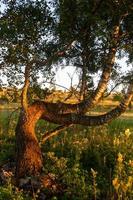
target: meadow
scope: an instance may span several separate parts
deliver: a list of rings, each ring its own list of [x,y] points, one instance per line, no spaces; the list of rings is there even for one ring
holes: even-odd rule
[[[12,175],[8,171],[7,178],[4,183],[1,176],[3,169],[6,173],[6,167],[7,163],[14,163],[15,155],[15,127],[19,113],[19,109],[12,113],[11,107],[5,107],[0,110],[0,200],[26,200],[35,199],[66,200],[133,200],[133,123],[133,111],[129,110],[122,116],[118,119],[114,120],[110,123],[99,127],[86,127],[75,125],[63,131],[58,135],[49,140],[44,145],[42,140],[43,134],[47,131],[52,129],[56,126],[40,120],[36,126],[36,132],[42,149],[44,161],[44,168],[43,170],[44,174],[48,174],[54,176],[57,183],[63,186],[63,190],[58,193],[54,187],[50,189],[47,188],[35,191],[28,191],[21,190],[14,186],[12,180]],[[110,107],[105,106],[103,107],[98,107],[93,114],[105,112]]]

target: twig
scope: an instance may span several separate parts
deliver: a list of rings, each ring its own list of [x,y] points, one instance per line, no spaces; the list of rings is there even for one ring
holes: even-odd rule
[[[69,91],[71,90],[66,87],[62,85],[55,83],[54,83],[50,81],[46,81],[45,83],[55,85],[59,87],[61,87],[67,90],[68,91]]]
[[[60,133],[60,131],[61,131],[67,128],[72,126],[74,124],[71,124],[67,125],[62,125],[57,127],[51,131],[46,132],[42,137],[42,139],[41,143],[45,143],[46,141],[47,140],[52,137]]]
[[[78,101],[80,99],[78,97],[73,90],[72,92],[71,89],[69,89],[66,87],[56,83],[50,82],[46,81],[48,82],[44,82],[50,84],[60,87],[61,87],[65,89],[71,93],[67,96],[69,97],[66,97],[63,101],[63,102],[70,98],[73,94]],[[77,87],[76,86],[75,91],[77,90],[78,84]]]
[[[120,82],[116,83],[116,85],[110,90],[108,94],[103,97],[106,98],[112,93],[115,88],[121,84],[123,84],[124,82],[124,84],[129,83],[125,81],[125,82],[122,80]]]

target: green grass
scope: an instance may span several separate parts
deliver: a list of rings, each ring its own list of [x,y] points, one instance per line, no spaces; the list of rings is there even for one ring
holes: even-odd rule
[[[133,194],[131,186],[130,177],[133,177],[133,125],[131,117],[126,116],[112,121],[111,123],[98,127],[87,127],[76,125],[63,131],[58,135],[47,141],[46,144],[41,144],[44,161],[44,166],[43,170],[45,174],[50,173],[55,174],[59,183],[65,185],[65,192],[61,195],[44,190],[44,193],[53,196],[49,199],[68,200],[94,200],[95,195],[97,200],[114,200],[118,195],[118,199],[131,200],[133,199]],[[13,114],[9,124],[9,117],[11,113],[11,110],[3,110],[0,115],[1,124],[0,141],[0,167],[10,159],[14,160],[15,136],[14,132],[19,112]],[[23,190],[17,197],[16,188],[10,182],[6,185],[0,185],[0,200],[11,199],[19,199],[17,200],[26,199],[31,199],[31,197],[23,193]],[[40,120],[36,126],[37,137],[40,139],[44,132],[53,129],[55,125]],[[130,129],[129,135],[124,131]],[[119,186],[118,191],[117,186]]]
[[[129,128],[132,132],[133,130],[133,119],[131,118],[130,118],[124,117],[126,118],[121,118],[113,120],[108,126],[111,132],[113,133],[114,132],[115,134],[115,131],[119,133],[120,132],[125,130]]]
[[[9,112],[10,113],[8,110],[0,110],[0,133],[1,135],[6,129],[7,131],[8,123]],[[4,131],[3,130],[4,128]]]

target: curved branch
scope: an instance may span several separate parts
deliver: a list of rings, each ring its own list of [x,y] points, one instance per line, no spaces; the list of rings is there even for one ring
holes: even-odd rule
[[[114,28],[114,29],[111,36],[111,42],[109,52],[106,61],[106,68],[105,66],[99,83],[97,88],[93,94],[92,96],[87,99],[82,101],[82,102],[74,104],[70,104],[60,103],[60,105],[57,105],[57,109],[56,109],[58,113],[67,113],[71,112],[80,113],[86,113],[88,109],[88,108],[92,108],[95,104],[96,105],[99,100],[105,91],[107,86],[108,81],[109,81],[112,69],[115,62],[115,55],[116,53],[119,40],[119,29],[120,29],[119,25],[116,25]]]
[[[67,128],[72,126],[72,124],[68,125],[62,125],[57,127],[53,130],[45,133],[42,138],[42,143],[44,143],[50,138],[54,136],[55,136],[61,132],[59,131],[61,131]]]
[[[87,99],[82,101],[82,102],[74,104],[61,103],[57,104],[47,104],[47,108],[49,112],[52,112],[51,107],[53,108],[54,105],[56,112],[56,113],[61,114],[70,113],[86,113],[88,109],[94,107],[92,106],[96,105],[99,100],[105,91],[107,86],[107,84],[110,78],[111,73],[115,60],[115,55],[116,53],[119,40],[119,32],[120,26],[118,22],[118,25],[114,26],[114,28],[111,35],[109,52],[105,63],[106,65],[103,70],[103,72],[99,83],[97,88],[93,94],[92,96],[91,96]],[[23,92],[24,95],[22,96],[24,97],[22,103],[23,107],[27,108],[27,102],[26,95],[28,87],[28,81],[29,80],[25,81],[25,84]],[[66,46],[65,50],[61,52],[56,52],[54,56],[63,56],[66,50],[70,48],[71,44],[67,45],[69,46]],[[36,61],[34,60],[30,62],[33,63],[38,64],[41,66],[47,64],[49,61],[49,59],[43,62],[41,61]],[[51,58],[50,59],[51,61]]]
[[[102,75],[99,83],[97,88],[93,94],[92,96],[91,96],[87,99],[82,101],[82,102],[74,104],[60,103],[45,103],[46,108],[49,113],[55,111],[56,114],[76,113],[83,113],[83,114],[87,112],[88,108],[92,108],[95,104],[96,105],[99,100],[105,91],[107,86],[108,81],[109,81],[112,69],[115,62],[115,56],[117,49],[119,41],[119,32],[120,26],[118,22],[118,25],[114,26],[114,28],[111,35],[109,52],[105,63],[106,66],[104,67]]]
[[[114,28],[113,33],[112,31],[112,36],[111,45],[109,49],[109,51],[106,61],[106,66],[104,67],[102,75],[97,88],[93,95],[90,98],[88,104],[89,104],[88,107],[90,108],[97,104],[97,103],[104,93],[107,87],[108,81],[109,81],[113,66],[114,66],[115,61],[115,57],[118,45],[119,39],[119,33],[120,29],[119,25],[116,25]]]
[[[115,118],[116,118],[121,115],[125,111],[131,100],[133,95],[133,84],[131,84],[128,89],[128,91],[123,100],[117,107],[110,111],[105,114],[97,116],[89,116],[78,114],[73,113],[61,114],[55,115],[54,113],[50,112],[50,113],[48,112],[47,114],[43,113],[41,118],[53,123],[65,125],[75,124],[79,124],[87,126],[91,126],[102,125],[109,122],[110,121]],[[46,110],[46,107],[45,108]]]

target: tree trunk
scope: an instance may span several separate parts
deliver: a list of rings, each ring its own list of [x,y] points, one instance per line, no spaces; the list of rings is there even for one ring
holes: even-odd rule
[[[35,125],[38,120],[40,115],[37,113],[35,113],[33,109],[28,109],[26,113],[23,109],[20,114],[20,115],[16,129],[16,178],[18,179],[25,176],[36,175],[40,173],[42,168],[42,157],[41,152],[37,138],[35,134]]]
[[[16,129],[16,178],[18,179],[22,177],[27,176],[35,175],[39,174],[42,168],[42,157],[41,152],[35,133],[35,125],[36,123],[40,118],[48,121],[54,123],[62,125],[61,128],[62,128],[67,125],[68,127],[72,124],[79,124],[89,126],[93,126],[102,125],[121,115],[126,109],[132,98],[133,94],[133,85],[131,84],[130,83],[127,93],[121,103],[117,107],[106,113],[101,115],[95,116],[89,116],[81,114],[71,113],[62,114],[54,111],[60,106],[57,104],[58,105],[56,109],[55,108],[56,104],[49,103],[41,101],[38,101],[34,103],[25,110],[24,108],[21,112],[19,120]],[[44,140],[48,139],[50,137],[55,135],[56,133],[50,132],[52,133],[47,133]]]

